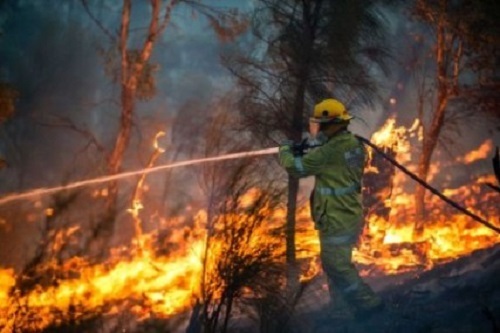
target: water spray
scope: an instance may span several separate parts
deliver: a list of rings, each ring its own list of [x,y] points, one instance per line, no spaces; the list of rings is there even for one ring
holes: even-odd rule
[[[19,200],[27,199],[71,189],[83,187],[90,185],[98,184],[140,175],[152,173],[168,169],[204,163],[219,161],[249,157],[254,156],[276,154],[278,153],[278,147],[274,147],[260,150],[226,154],[218,156],[182,161],[132,171],[124,172],[112,175],[93,178],[74,182],[64,185],[52,187],[34,189],[21,193],[11,194],[4,197],[0,198],[0,205]]]
[[[47,188],[41,188],[27,191],[27,192],[8,195],[0,199],[0,206],[13,201],[25,199],[58,192],[65,190],[78,188],[107,182],[139,175],[147,174],[178,167],[219,161],[264,155],[277,154],[279,150],[279,146],[260,150],[226,154],[217,156],[183,161],[132,171],[124,172],[113,175],[73,182],[65,185]],[[446,203],[482,224],[500,234],[500,229],[486,220],[464,207],[453,201],[438,190],[410,171],[391,157],[387,155],[384,151],[367,139],[356,135],[357,138],[364,144],[372,148],[372,149],[422,186],[429,190],[432,194],[437,196]]]

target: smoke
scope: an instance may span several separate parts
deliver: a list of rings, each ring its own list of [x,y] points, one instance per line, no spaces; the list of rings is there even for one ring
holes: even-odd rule
[[[105,73],[107,64],[103,55],[111,46],[107,32],[114,33],[118,30],[122,5],[112,0],[89,4],[91,12],[104,28],[99,27],[86,12],[80,1],[75,0],[63,2],[50,0],[46,1],[5,1],[0,3],[0,51],[0,79],[9,82],[19,91],[20,96],[14,117],[0,127],[0,154],[9,162],[9,168],[0,170],[0,193],[5,195],[33,188],[56,186],[73,181],[106,174],[106,156],[110,149],[119,123],[119,89]],[[144,166],[152,152],[152,140],[157,132],[162,130],[167,132],[166,139],[160,143],[169,149],[157,163],[165,163],[180,157],[188,157],[195,142],[200,142],[203,131],[197,130],[203,119],[208,119],[212,111],[209,107],[215,96],[223,94],[230,86],[229,75],[220,64],[219,55],[222,45],[208,28],[208,22],[201,16],[196,16],[188,7],[179,7],[162,37],[155,47],[152,59],[159,67],[156,76],[157,93],[151,100],[137,103],[131,143],[123,168],[129,171]],[[32,256],[34,248],[40,239],[40,230],[48,225],[44,209],[54,205],[59,199],[52,197],[5,206],[1,208],[0,241],[2,245],[0,265],[21,267],[25,259]],[[150,14],[148,4],[133,2],[131,48],[142,43]],[[153,178],[158,201],[170,198],[163,190],[169,181],[175,191],[186,176],[178,173],[173,177],[160,176]],[[77,197],[78,207],[84,207],[92,201],[93,191],[101,191],[95,187],[84,191]],[[87,209],[79,209],[79,218],[74,218],[83,228],[88,227],[94,213]],[[133,179],[121,183],[127,191],[135,184]],[[70,219],[60,218],[57,223],[67,223]],[[186,142],[180,151],[179,142]],[[179,192],[174,198],[183,197]]]
[[[106,65],[102,53],[111,47],[108,35],[87,15],[79,0],[67,1],[46,0],[42,1],[0,1],[0,51],[0,79],[11,83],[20,93],[16,114],[0,128],[0,153],[9,162],[10,168],[0,170],[0,193],[4,195],[32,188],[56,186],[68,182],[106,174],[106,159],[119,123],[119,89],[105,74]],[[187,7],[179,7],[162,37],[155,47],[152,62],[158,65],[156,76],[156,95],[149,101],[137,103],[132,139],[123,169],[132,170],[145,166],[152,152],[152,139],[159,130],[167,131],[166,138],[160,143],[167,151],[157,162],[161,164],[189,157],[200,157],[206,147],[205,137],[207,125],[220,110],[214,101],[232,89],[233,80],[220,63],[220,51],[229,52],[238,44],[221,44],[210,29],[207,21]],[[40,229],[48,221],[44,209],[62,198],[51,198],[4,207],[0,213],[0,241],[2,245],[0,263],[22,265],[22,259],[30,256],[37,241]],[[354,110],[359,119],[353,123],[352,130],[366,137],[379,128],[390,113],[397,113],[401,124],[412,122],[416,114],[412,74],[403,64],[395,64],[393,74],[382,83],[381,101],[375,108]],[[189,202],[193,197],[190,187],[197,179],[187,172],[177,172],[153,177],[154,189],[150,190],[148,199],[160,206],[166,201],[181,203]],[[419,53],[424,51],[423,45],[410,38],[413,27],[403,16],[391,18],[394,47],[398,47],[398,59],[410,59],[414,49],[400,45],[413,45]],[[494,143],[499,142],[498,132],[490,133],[480,126],[471,127],[466,123],[450,140],[464,152],[477,146],[491,135]],[[108,32],[116,32],[120,18],[120,4],[114,1],[102,1],[89,7]],[[130,47],[138,46],[143,40],[149,14],[147,3],[133,2],[133,37]],[[88,208],[89,202],[94,203],[92,195],[102,188],[93,188],[82,193],[80,216],[71,220],[86,226],[93,217]],[[474,165],[486,173],[490,168],[488,160],[482,160]],[[133,189],[135,178],[121,183],[126,190]],[[232,103],[222,105],[228,113],[236,112]],[[228,139],[232,143],[240,139],[239,133]],[[461,174],[470,174],[469,170],[461,168]]]

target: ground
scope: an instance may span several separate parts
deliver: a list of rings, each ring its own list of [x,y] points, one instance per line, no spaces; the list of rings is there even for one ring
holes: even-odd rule
[[[324,298],[325,291],[312,285],[306,296],[311,311],[305,311],[295,318],[296,333],[323,333],[330,332],[369,333],[388,332],[423,333],[500,333],[500,244],[492,248],[475,252],[469,256],[436,267],[415,277],[402,276],[373,279],[366,279],[371,285],[384,284],[377,292],[386,300],[387,309],[368,320],[355,320],[343,325],[333,322],[318,324],[325,315],[325,305],[313,310],[314,298],[320,303],[319,297]]]

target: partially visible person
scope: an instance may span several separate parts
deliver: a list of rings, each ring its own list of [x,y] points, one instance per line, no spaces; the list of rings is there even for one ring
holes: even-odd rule
[[[336,320],[350,320],[354,318],[366,318],[383,309],[384,305],[381,299],[361,278],[352,261],[352,251],[357,242],[364,225],[364,221],[361,190],[363,173],[366,157],[364,146],[348,129],[352,117],[341,102],[335,99],[327,99],[315,105],[310,122],[310,131],[316,147],[302,155],[296,153],[291,142],[286,142],[280,146],[279,153],[280,164],[292,175],[298,177],[314,176],[315,184],[310,201],[312,218],[318,231],[320,244],[320,257],[323,269],[327,277],[331,302],[329,318]]]

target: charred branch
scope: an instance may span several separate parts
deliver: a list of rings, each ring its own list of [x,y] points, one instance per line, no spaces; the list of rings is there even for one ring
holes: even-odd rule
[[[365,138],[357,136],[360,141],[369,146],[373,149],[379,154],[383,156],[399,169],[409,176],[424,188],[428,190],[433,194],[437,196],[442,200],[451,206],[463,213],[472,218],[476,221],[493,230],[498,233],[500,233],[500,228],[494,225],[477,215],[453,201],[436,189],[403,166],[388,155],[375,145]]]
[[[101,153],[106,152],[104,147],[97,138],[92,131],[84,127],[79,126],[73,121],[70,118],[58,115],[52,115],[52,117],[55,120],[51,122],[42,121],[38,121],[38,124],[42,126],[57,128],[65,128],[70,130],[84,137],[87,141],[84,147],[81,151],[85,151],[88,147],[93,146]]]
[[[104,32],[104,34],[108,36],[112,42],[116,42],[116,36],[109,31],[97,17],[93,14],[88,5],[87,0],[81,0],[83,6],[86,12],[94,23]]]
[[[365,172],[363,180],[363,205],[365,208],[365,217],[374,214],[388,219],[390,212],[390,207],[385,206],[384,201],[390,198],[392,194],[393,181],[396,169],[394,165],[380,155],[377,154],[372,156],[371,165],[379,171],[377,172],[373,172],[371,171]],[[389,148],[384,150],[386,154],[392,158],[395,158],[395,154],[393,150]]]
[[[15,290],[19,290],[23,294],[28,293],[34,287],[39,284],[51,284],[55,283],[55,271],[51,273],[51,265],[46,265],[49,260],[53,259],[57,262],[61,261],[60,256],[65,249],[66,244],[64,242],[58,246],[56,244],[56,238],[61,230],[56,224],[56,220],[73,206],[80,193],[76,191],[71,192],[61,193],[53,196],[53,201],[50,215],[46,217],[44,226],[41,229],[41,236],[34,255],[24,267],[22,273],[17,281]]]

